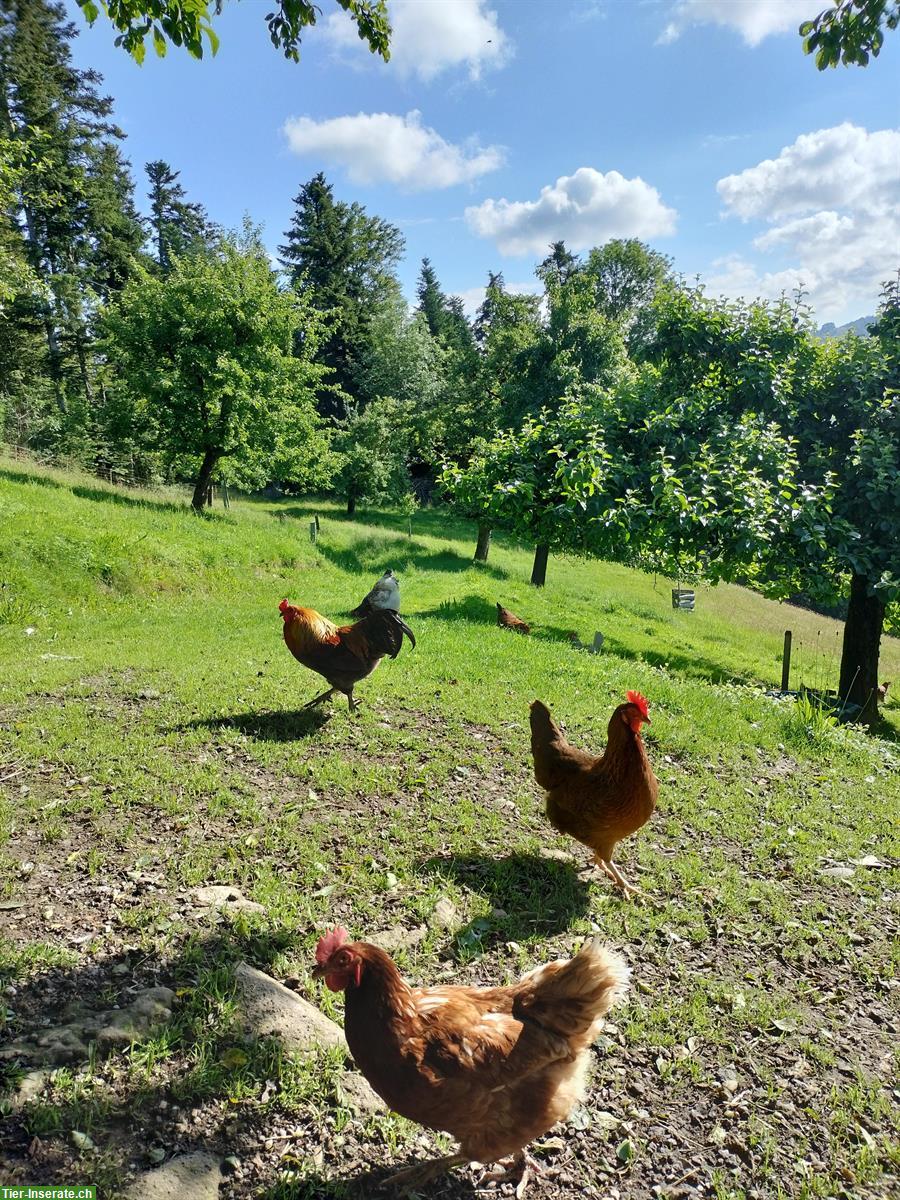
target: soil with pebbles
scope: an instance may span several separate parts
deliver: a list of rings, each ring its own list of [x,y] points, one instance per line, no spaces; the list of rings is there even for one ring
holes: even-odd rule
[[[775,1196],[775,1178],[786,1196],[799,1196],[803,1180],[829,1170],[823,1124],[832,1108],[832,1092],[859,1081],[887,1087],[899,1033],[895,983],[865,969],[875,943],[897,932],[897,909],[868,907],[851,891],[823,881],[821,896],[783,871],[777,879],[798,911],[820,901],[839,911],[851,934],[845,958],[819,964],[815,947],[786,954],[778,929],[729,927],[717,908],[714,882],[702,902],[708,937],[698,945],[665,926],[642,944],[624,948],[635,970],[634,1004],[645,1009],[677,986],[678,976],[705,973],[735,981],[731,994],[714,1003],[735,1006],[742,986],[776,986],[797,998],[800,1016],[779,1026],[745,1027],[727,1050],[697,1037],[638,1044],[628,1039],[615,1013],[599,1041],[588,1095],[566,1124],[532,1147],[546,1172],[530,1186],[541,1200],[745,1197],[762,1200]],[[76,1006],[121,1007],[140,989],[177,986],[179,947],[186,931],[199,928],[195,899],[168,880],[164,863],[173,845],[220,844],[235,832],[232,820],[197,813],[186,828],[184,818],[130,808],[127,819],[135,826],[126,846],[117,842],[114,815],[101,818],[105,858],[101,876],[91,874],[87,859],[99,827],[88,812],[69,812],[64,802],[85,794],[93,782],[49,764],[36,768],[0,763],[0,783],[13,797],[23,788],[44,807],[58,806],[61,835],[49,848],[30,821],[19,824],[6,851],[19,872],[0,914],[4,936],[21,949],[36,939],[77,955],[77,965],[41,970],[22,984],[6,984],[7,1034],[16,1038],[63,1023]],[[0,1122],[0,1180],[5,1183],[104,1182],[108,1196],[159,1160],[203,1150],[223,1162],[220,1196],[227,1200],[267,1195],[288,1171],[297,1174],[277,1195],[304,1199],[372,1195],[391,1170],[445,1148],[424,1131],[396,1152],[364,1116],[337,1125],[328,1112],[290,1113],[278,1108],[278,1079],[268,1082],[259,1098],[233,1105],[214,1097],[185,1108],[172,1102],[170,1087],[190,1066],[189,1047],[158,1063],[140,1093],[130,1092],[116,1053],[94,1067],[108,1101],[102,1125],[87,1132],[91,1146],[73,1144],[71,1128],[35,1137],[26,1108]],[[450,806],[463,794],[496,807],[504,837],[470,867],[475,884],[487,858],[502,859],[524,829],[545,832],[538,801],[524,813],[508,798],[529,786],[527,763],[490,729],[468,726],[477,762],[453,773],[444,788]],[[204,753],[217,755],[226,774],[278,803],[295,801],[298,785],[214,734]],[[503,942],[486,934],[483,955],[472,961],[456,961],[450,932],[427,981],[489,982],[509,960]],[[477,1170],[461,1169],[421,1190],[421,1195],[446,1200],[513,1193],[512,1183],[480,1186]],[[325,793],[316,799],[315,820],[333,810],[337,831],[350,810],[368,816],[415,800]],[[415,739],[424,760],[430,740],[446,737],[445,723],[438,718],[396,709],[381,719]],[[153,954],[136,946],[128,911],[157,901],[162,950]],[[860,1114],[849,1136],[884,1162],[889,1134]],[[847,1177],[844,1200],[885,1200],[900,1184],[889,1174],[870,1186]],[[578,848],[547,855],[548,870],[578,870],[588,859]],[[678,852],[652,823],[641,835],[662,854]],[[266,733],[291,738],[287,717],[272,713]],[[713,841],[729,858],[741,854],[724,833]],[[211,938],[230,938],[228,917],[218,916]],[[310,741],[310,761],[331,750]],[[396,913],[385,907],[385,926],[396,924]],[[256,730],[236,726],[250,740]],[[829,1051],[816,1057],[811,1044]]]

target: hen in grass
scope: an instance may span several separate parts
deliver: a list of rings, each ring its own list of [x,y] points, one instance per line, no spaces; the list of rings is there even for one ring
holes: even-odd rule
[[[391,958],[374,944],[350,941],[346,930],[339,927],[318,941],[314,973],[333,991],[345,991],[345,1033],[351,1053],[363,1075],[392,1110],[428,1128],[448,1132],[459,1141],[459,1153],[427,1161],[392,1176],[390,1184],[417,1188],[452,1167],[474,1160],[485,1165],[512,1156],[514,1162],[494,1179],[519,1171],[518,1197],[524,1193],[529,1167],[539,1169],[523,1148],[568,1115],[582,1095],[592,1046],[602,1017],[626,989],[628,970],[622,959],[595,940],[587,942],[575,957],[538,967],[510,986],[489,988],[443,986],[416,989],[405,982]]]
[[[308,708],[327,699],[337,691],[347,696],[351,713],[357,710],[360,702],[354,699],[353,690],[356,683],[371,674],[384,656],[395,658],[400,651],[404,634],[415,647],[415,637],[410,629],[397,613],[389,609],[377,610],[354,624],[339,627],[313,609],[292,606],[285,598],[279,606],[283,619],[283,635],[289,650],[301,664],[323,676],[331,687],[303,706]]]
[[[496,606],[497,608],[497,624],[501,627],[511,629],[518,633],[525,635],[530,634],[530,626],[498,602]]]
[[[546,814],[553,827],[590,847],[598,865],[622,891],[627,899],[641,891],[629,883],[611,860],[617,843],[643,826],[651,817],[657,803],[658,783],[648,759],[640,731],[642,723],[649,723],[647,700],[637,692],[627,692],[627,701],[615,708],[608,726],[607,750],[600,757],[571,746],[541,700],[531,703],[531,740],[535,779],[547,791]]]

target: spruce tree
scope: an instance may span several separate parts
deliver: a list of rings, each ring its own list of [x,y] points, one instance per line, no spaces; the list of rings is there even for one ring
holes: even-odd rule
[[[293,288],[328,316],[328,331],[320,349],[319,361],[331,370],[318,395],[319,409],[323,416],[343,417],[347,412],[345,396],[364,402],[355,384],[356,370],[368,344],[372,316],[400,293],[395,270],[404,249],[404,239],[398,229],[380,218],[368,215],[362,205],[334,200],[333,189],[321,172],[302,187],[295,198],[295,212],[283,245],[279,247],[282,265],[288,273]]]
[[[202,205],[187,201],[185,191],[179,180],[180,172],[174,171],[166,161],[156,160],[146,164],[145,169],[150,185],[148,195],[151,205],[150,227],[158,265],[163,274],[168,274],[172,265],[172,256],[180,257],[207,248],[217,239],[218,233]]]
[[[41,331],[45,344],[45,366],[65,428],[84,421],[91,404],[90,321],[96,302],[125,281],[129,260],[143,238],[132,201],[130,180],[115,143],[124,135],[111,121],[112,100],[100,94],[101,76],[73,67],[69,43],[77,34],[62,5],[51,0],[0,0],[0,135],[12,140],[25,167],[17,184],[14,220],[21,230],[30,267],[44,286],[29,305],[20,305],[9,318]]]

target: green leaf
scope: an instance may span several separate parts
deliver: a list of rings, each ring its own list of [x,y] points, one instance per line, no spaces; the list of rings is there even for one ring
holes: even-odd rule
[[[152,32],[154,46],[156,53],[159,58],[165,58],[167,50],[167,44],[164,36],[158,27],[154,24]]]
[[[210,47],[213,57],[217,54],[220,44],[220,40],[215,31],[209,23],[205,22],[202,25],[202,30],[206,34]]]

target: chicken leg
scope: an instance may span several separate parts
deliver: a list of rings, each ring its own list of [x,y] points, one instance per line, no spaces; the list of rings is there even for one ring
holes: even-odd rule
[[[397,1189],[410,1190],[429,1183],[447,1171],[468,1161],[464,1155],[456,1154],[448,1156],[424,1161],[404,1169],[388,1177],[384,1182],[383,1186]]]
[[[494,1181],[499,1182],[509,1180],[518,1173],[518,1180],[516,1184],[514,1193],[517,1200],[522,1200],[526,1190],[532,1174],[541,1175],[545,1173],[544,1167],[531,1155],[526,1150],[522,1150],[513,1156],[508,1166],[501,1166],[496,1170],[484,1173],[479,1180],[479,1186],[486,1182]]]
[[[312,707],[331,697],[337,689],[333,687],[320,694],[302,706],[304,710]]]
[[[604,859],[596,855],[595,860],[600,869],[609,877],[622,892],[625,899],[640,898],[646,898],[646,892],[629,882],[611,860]]]

